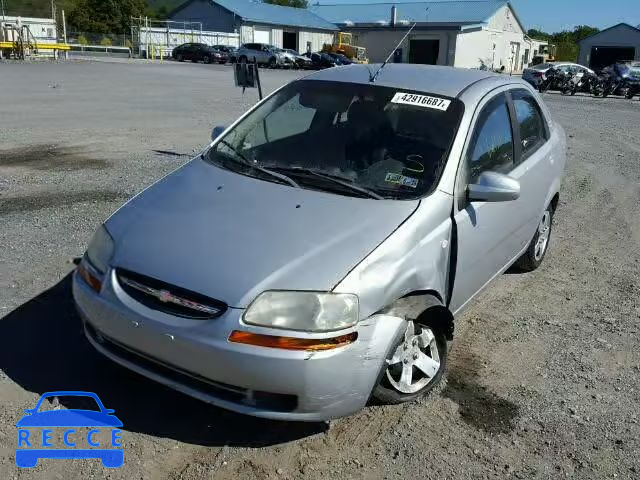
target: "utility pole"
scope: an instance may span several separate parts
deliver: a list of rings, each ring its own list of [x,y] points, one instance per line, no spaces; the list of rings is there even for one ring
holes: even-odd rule
[[[2,17],[3,23],[5,20],[5,5],[4,0],[0,0],[0,4],[2,12]]]
[[[63,35],[63,39],[65,44],[67,44],[67,36],[66,23],[65,12],[63,8],[62,13],[62,17]]]

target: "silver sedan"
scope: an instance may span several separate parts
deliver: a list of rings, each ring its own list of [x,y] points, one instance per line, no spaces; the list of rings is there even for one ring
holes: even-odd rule
[[[204,153],[127,202],[98,229],[73,277],[74,296],[89,342],[101,353],[130,369],[201,400],[241,413],[277,419],[316,421],[349,415],[364,407],[372,397],[387,403],[407,402],[432,391],[445,375],[449,340],[453,339],[454,319],[494,279],[515,263],[523,272],[537,269],[547,252],[565,164],[566,136],[529,84],[519,79],[477,71],[390,63],[374,76],[377,65],[355,65],[318,72],[280,88],[228,127],[214,129],[214,139]]]

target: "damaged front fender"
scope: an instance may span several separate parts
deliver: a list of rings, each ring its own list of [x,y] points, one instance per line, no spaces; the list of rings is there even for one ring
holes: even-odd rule
[[[358,294],[360,302],[360,318],[367,318],[389,306],[398,299],[415,292],[433,291],[446,303],[451,261],[452,222],[451,215],[453,196],[437,190],[430,196],[422,201],[416,211],[391,235],[358,265],[334,288],[334,292]]]

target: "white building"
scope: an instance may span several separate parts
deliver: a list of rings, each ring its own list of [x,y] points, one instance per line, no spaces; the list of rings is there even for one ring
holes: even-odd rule
[[[15,41],[15,36],[18,29],[25,26],[29,29],[31,41],[40,44],[55,44],[57,41],[57,28],[56,23],[53,19],[45,18],[22,17],[16,16],[0,16],[0,41],[11,42]]]
[[[338,26],[341,30],[354,33],[354,44],[367,48],[367,54],[371,62],[383,62],[414,22],[416,27],[402,44],[394,57],[394,61],[443,65],[467,68],[478,68],[483,65],[498,70],[518,72],[527,66],[532,57],[532,40],[525,35],[526,30],[509,2],[497,0],[480,0],[472,2],[466,1],[353,4],[315,4],[310,7],[313,12]]]

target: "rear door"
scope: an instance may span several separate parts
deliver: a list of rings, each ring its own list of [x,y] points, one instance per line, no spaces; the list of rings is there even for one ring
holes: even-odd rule
[[[519,245],[523,250],[532,239],[545,207],[555,173],[553,166],[555,160],[552,148],[548,123],[538,102],[532,93],[524,88],[518,88],[510,91],[510,97],[513,107],[514,129],[519,148],[514,171],[512,175],[521,180],[521,195],[518,201],[521,205],[521,214],[523,222],[519,235]]]

